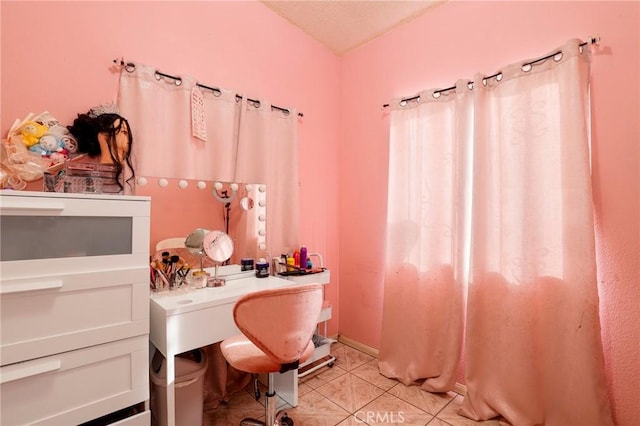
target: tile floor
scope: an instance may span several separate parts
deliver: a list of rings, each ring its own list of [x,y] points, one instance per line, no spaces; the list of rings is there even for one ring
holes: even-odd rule
[[[299,406],[287,410],[288,416],[292,418],[296,426],[400,425],[459,426],[508,426],[508,422],[496,420],[476,422],[461,416],[457,412],[462,402],[463,397],[454,392],[443,394],[434,394],[423,391],[417,386],[406,386],[379,374],[376,358],[341,343],[333,343],[330,351],[336,358],[333,368],[324,367],[300,379],[299,384]],[[232,395],[228,404],[219,406],[216,410],[205,411],[203,421],[205,426],[226,426],[239,425],[240,420],[246,416],[264,420],[264,391],[259,402],[255,400],[251,384],[246,389]]]

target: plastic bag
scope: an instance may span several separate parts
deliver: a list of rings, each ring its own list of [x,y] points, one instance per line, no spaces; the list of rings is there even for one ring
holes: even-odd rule
[[[26,188],[26,182],[30,182],[42,178],[45,172],[56,160],[29,150],[23,138],[24,132],[24,127],[30,123],[35,122],[45,127],[48,132],[62,132],[63,127],[59,123],[51,114],[45,112],[36,117],[31,113],[22,121],[16,119],[8,132],[7,138],[2,140],[0,144],[0,188],[19,190]]]

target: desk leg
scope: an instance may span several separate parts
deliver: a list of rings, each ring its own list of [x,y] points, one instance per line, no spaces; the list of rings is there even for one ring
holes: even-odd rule
[[[167,383],[166,393],[167,421],[167,426],[175,426],[175,357],[173,354],[169,354],[166,359],[167,371],[166,369],[167,377],[166,375]]]
[[[294,369],[284,373],[278,374],[274,374],[274,386],[277,395],[292,407],[296,407],[298,404],[298,369]],[[282,407],[278,407],[279,410]]]

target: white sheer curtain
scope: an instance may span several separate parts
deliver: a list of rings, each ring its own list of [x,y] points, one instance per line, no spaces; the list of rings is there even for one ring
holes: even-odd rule
[[[463,297],[466,226],[468,216],[463,209],[468,193],[465,183],[468,177],[470,150],[469,136],[473,101],[467,89],[435,97],[433,91],[420,93],[421,103],[403,109],[396,103],[392,110],[389,157],[389,189],[387,217],[386,279],[379,367],[384,375],[398,379],[408,385],[419,379],[426,379],[422,386],[425,390],[439,392],[450,390],[456,382],[456,373],[463,340]]]
[[[288,113],[272,108],[270,102],[247,102],[246,95],[240,103],[233,91],[217,88],[213,90],[197,86],[196,78],[186,75],[170,77],[161,75],[155,68],[142,64],[124,65],[121,70],[118,103],[122,115],[129,120],[134,136],[133,158],[137,176],[149,177],[250,183],[263,184],[266,188],[266,242],[266,250],[276,253],[298,245],[299,204],[298,199],[297,112],[291,108]],[[193,136],[193,123],[205,131],[207,140]],[[216,207],[212,195],[212,208]]]
[[[295,250],[299,245],[299,196],[297,133],[297,110],[291,109],[287,112],[272,108],[268,102],[252,102],[243,99],[243,104],[238,152],[236,175],[237,181],[266,183],[267,189],[267,203],[266,226],[268,230],[266,244],[274,257]]]
[[[161,76],[152,67],[136,63],[134,67],[125,67],[121,70],[118,103],[121,113],[130,123],[134,137],[133,153],[137,175],[147,177],[160,177],[171,178],[233,181],[235,170],[240,104],[235,101],[235,93],[221,89],[218,97],[212,90],[196,88],[196,80],[190,76],[179,76],[180,80]],[[202,94],[207,137],[205,141],[192,136],[192,108],[191,97],[194,90]]]
[[[421,289],[406,297],[402,312],[422,319],[410,332],[388,312],[400,309],[393,289],[401,286],[405,292],[411,287],[387,272],[380,365],[383,374],[410,380],[425,379],[423,389],[441,391],[450,390],[453,382],[448,376],[456,367],[440,368],[458,360],[453,347],[460,344],[462,329],[459,312],[447,312],[432,299],[449,306],[463,306],[467,393],[460,413],[477,421],[502,416],[513,425],[612,425],[604,378],[598,307],[588,139],[588,86],[590,55],[587,48],[581,48],[575,39],[561,47],[562,54],[536,64],[527,72],[520,63],[503,68],[499,79],[475,77],[472,91],[460,83],[444,102],[430,102],[439,113],[449,104],[472,98],[471,114],[456,114],[451,139],[421,142],[430,144],[444,143],[442,152],[451,152],[453,161],[416,162],[434,177],[453,174],[470,196],[450,197],[452,185],[425,186],[424,182],[409,180],[402,187],[389,180],[389,210],[393,209],[400,192],[408,191],[419,198],[421,188],[440,193],[440,203],[433,209],[418,205],[419,212],[410,212],[422,230],[443,226],[443,217],[469,217],[471,222],[451,220],[450,246],[469,249],[453,250],[450,262],[455,276],[469,276],[453,286],[465,291],[453,292],[450,300],[442,300],[442,289],[452,280],[444,274],[428,280],[409,280],[412,286]],[[423,105],[407,107],[416,110],[420,119],[405,120],[410,115],[395,109],[392,113],[392,141],[412,127],[427,128],[442,118]],[[441,260],[443,242],[423,234],[421,253],[429,262],[408,260],[419,276],[430,273],[430,263]],[[405,141],[395,143],[393,162],[399,157],[411,157],[412,133]],[[398,247],[388,243],[389,259],[404,246],[413,247],[413,241]],[[414,351],[401,349],[418,341],[428,341]],[[398,218],[390,216],[388,222],[391,231]],[[433,348],[433,336],[444,336]],[[387,262],[388,271],[393,271],[397,263]],[[441,360],[445,355],[453,358],[445,364]],[[390,173],[397,173],[398,166],[391,167]],[[413,373],[419,365],[422,373]]]

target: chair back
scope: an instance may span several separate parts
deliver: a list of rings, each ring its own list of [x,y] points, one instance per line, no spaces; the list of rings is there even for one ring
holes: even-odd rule
[[[322,285],[318,284],[296,285],[260,291],[248,294],[240,298],[234,306],[234,321],[242,333],[254,344],[275,361],[282,364],[287,364],[296,362],[307,347],[314,334],[318,321],[323,301]]]
[[[186,237],[174,237],[161,240],[156,243],[155,250],[158,251],[165,249],[178,248],[185,248],[185,243]]]

